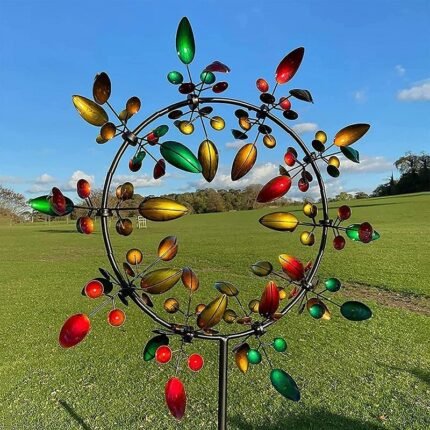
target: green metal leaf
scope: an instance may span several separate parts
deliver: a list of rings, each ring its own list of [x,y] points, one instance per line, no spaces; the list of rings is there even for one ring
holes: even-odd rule
[[[359,237],[359,232],[360,224],[350,224],[346,229],[346,233],[349,238],[354,241],[361,241]],[[380,238],[380,234],[375,230],[373,230],[372,238],[372,242]]]
[[[360,302],[356,301],[348,301],[342,304],[340,309],[342,316],[349,320],[354,321],[362,321],[371,318],[372,312],[370,308],[364,304]]]
[[[160,151],[164,159],[174,166],[182,170],[193,173],[202,173],[202,167],[199,161],[195,155],[185,146],[178,142],[172,141],[168,141],[161,144]]]
[[[31,208],[43,214],[55,217],[56,216],[60,216],[54,209],[50,200],[50,195],[44,195],[27,201]],[[61,212],[61,216],[67,215],[72,212],[74,208],[74,204],[69,198],[65,197],[66,203],[66,212],[62,213]]]
[[[352,148],[348,147],[340,147],[340,149],[344,156],[351,161],[357,163],[359,163],[359,152],[356,150]]]
[[[273,386],[280,394],[286,398],[296,402],[300,400],[300,392],[298,388],[296,383],[292,377],[284,371],[280,369],[273,369],[270,374],[270,379]]]
[[[143,351],[143,358],[145,361],[149,361],[155,358],[155,355],[156,351],[160,346],[169,344],[169,338],[165,334],[161,334],[154,337],[149,340],[145,347]]]
[[[190,64],[193,60],[195,53],[195,45],[193,33],[190,22],[187,17],[183,17],[179,24],[177,31],[176,38],[176,47],[177,53],[181,61],[185,64]]]

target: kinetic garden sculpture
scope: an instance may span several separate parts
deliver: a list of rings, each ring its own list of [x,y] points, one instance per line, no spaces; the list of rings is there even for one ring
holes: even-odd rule
[[[127,305],[129,299],[159,325],[143,350],[143,361],[175,362],[176,372],[165,384],[165,401],[170,412],[178,421],[184,417],[187,400],[186,391],[179,374],[180,364],[186,358],[189,370],[197,372],[204,366],[204,358],[196,353],[186,356],[187,345],[198,339],[219,342],[219,392],[218,429],[226,427],[228,341],[239,341],[232,349],[235,362],[241,372],[246,373],[249,367],[266,360],[272,368],[269,377],[273,386],[282,396],[293,401],[300,400],[300,391],[293,378],[284,370],[272,367],[268,352],[284,353],[287,347],[285,339],[278,336],[268,342],[262,340],[268,328],[297,306],[300,313],[306,309],[312,318],[329,320],[331,315],[327,302],[339,308],[343,317],[353,321],[362,321],[371,317],[371,310],[360,302],[348,301],[340,305],[327,296],[342,288],[338,278],[328,278],[320,286],[316,275],[322,260],[329,233],[333,233],[333,247],[342,251],[346,242],[342,232],[353,241],[367,243],[380,237],[368,222],[341,226],[352,215],[349,206],[339,206],[337,219],[330,220],[324,182],[317,164],[326,163],[327,175],[339,177],[340,153],[353,162],[359,163],[359,153],[350,147],[368,131],[369,124],[351,124],[337,132],[331,145],[327,145],[327,134],[323,131],[316,132],[311,151],[297,134],[273,113],[278,111],[289,122],[299,117],[291,103],[313,102],[310,91],[290,88],[288,97],[275,98],[277,87],[290,81],[298,70],[304,55],[304,48],[297,48],[284,57],[276,69],[274,90],[269,92],[269,83],[260,77],[256,82],[262,104],[253,105],[243,101],[216,96],[228,88],[228,82],[216,80],[231,69],[219,61],[211,62],[200,74],[199,82],[193,82],[189,66],[195,55],[194,37],[188,18],[182,18],[177,31],[176,48],[179,58],[186,68],[187,80],[178,70],[168,73],[167,78],[184,96],[180,101],[150,115],[134,129],[129,128],[129,120],[138,113],[141,103],[138,97],[131,97],[122,111],[117,113],[109,103],[111,83],[107,73],[97,74],[93,87],[93,100],[80,96],[73,96],[73,102],[80,115],[89,123],[101,128],[96,142],[102,144],[118,136],[124,139],[106,175],[101,205],[96,207],[91,200],[91,186],[84,178],[77,182],[77,193],[86,205],[76,205],[57,188],[53,188],[51,194],[29,201],[32,208],[51,216],[64,216],[76,209],[86,209],[88,213],[77,220],[77,230],[85,235],[94,231],[94,215],[100,218],[105,247],[112,271],[100,269],[101,277],[90,280],[82,291],[90,300],[104,296],[105,300],[90,315],[76,314],[67,319],[60,332],[59,343],[64,348],[74,347],[87,336],[91,327],[90,317],[105,306],[111,306],[107,321],[116,328],[125,322],[125,313],[116,306],[118,300]],[[303,211],[306,221],[301,221],[293,214],[280,210],[265,215],[258,221],[264,227],[282,232],[292,232],[303,226],[300,238],[302,245],[313,246],[316,241],[315,230],[320,229],[318,252],[314,260],[305,264],[298,257],[280,252],[278,259],[279,271],[270,261],[258,261],[251,265],[251,270],[257,277],[268,278],[263,289],[246,306],[241,302],[238,288],[226,279],[215,283],[216,297],[208,303],[194,302],[200,288],[198,275],[191,267],[154,269],[156,263],[173,261],[178,251],[176,236],[168,236],[161,240],[158,249],[158,259],[143,266],[143,252],[135,247],[119,257],[114,254],[108,227],[108,218],[117,215],[116,232],[127,237],[133,230],[132,221],[121,214],[135,210],[150,221],[165,222],[187,215],[188,208],[172,199],[148,196],[135,208],[124,207],[123,202],[133,197],[135,187],[129,181],[116,188],[117,205],[109,206],[108,202],[113,176],[122,157],[132,150],[128,168],[133,172],[139,172],[145,158],[154,160],[153,178],[157,180],[164,175],[168,166],[193,174],[201,174],[210,183],[217,174],[219,158],[217,147],[210,138],[208,130],[218,131],[225,128],[225,119],[213,114],[213,106],[221,104],[234,107],[236,127],[232,132],[234,139],[246,141],[236,154],[231,169],[231,180],[236,181],[248,174],[256,163],[258,150],[271,150],[277,145],[272,126],[296,145],[287,148],[279,174],[262,187],[256,199],[258,203],[267,203],[285,196],[294,183],[304,194],[315,179],[321,196],[322,214],[313,203],[304,204]],[[165,138],[173,124],[184,136],[191,135],[200,126],[203,139],[196,152],[182,143]],[[173,295],[174,287],[180,283],[188,290],[188,300],[184,305]],[[171,322],[165,317],[175,313],[183,315],[183,323]],[[168,292],[169,296],[159,305],[154,297]],[[103,105],[108,106],[116,120],[110,121]],[[224,332],[223,324],[234,325],[237,329]],[[179,347],[172,351],[171,345],[179,341]],[[215,96],[203,97],[210,89]],[[158,149],[162,158],[154,154]]]

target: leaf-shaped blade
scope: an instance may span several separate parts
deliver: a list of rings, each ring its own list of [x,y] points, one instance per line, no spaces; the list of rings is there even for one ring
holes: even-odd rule
[[[27,201],[31,208],[37,211],[46,215],[53,216],[59,216],[53,207],[49,195],[45,195]],[[73,211],[74,207],[73,202],[69,198],[64,196],[66,204],[66,212],[61,215],[66,215]]]
[[[105,110],[100,106],[93,101],[87,98],[75,94],[72,98],[73,103],[78,112],[83,119],[89,123],[95,126],[101,126],[108,121],[108,116]]]
[[[257,147],[253,144],[250,143],[243,146],[237,153],[233,162],[231,173],[231,180],[235,181],[241,178],[247,174],[251,170],[255,163],[257,158]]]
[[[181,380],[176,377],[172,377],[167,381],[165,388],[165,400],[170,412],[174,418],[178,420],[182,419],[185,413],[187,399],[185,389],[183,384]]]
[[[229,67],[222,63],[218,61],[214,61],[214,62],[210,64],[204,69],[205,71],[218,72],[224,73],[228,73],[232,70]]]
[[[166,164],[164,159],[159,159],[161,160],[158,160],[154,167],[153,174],[154,179],[158,179],[163,176],[165,175]]]
[[[296,383],[290,375],[284,371],[280,369],[273,369],[270,374],[270,379],[273,386],[281,395],[288,399],[296,402],[300,400],[300,392],[298,388]]]
[[[166,141],[161,145],[160,150],[161,154],[164,158],[167,161],[174,166],[182,170],[193,173],[198,173],[202,172],[202,167],[199,161],[191,151],[184,145],[178,142],[172,141]]]
[[[259,311],[260,315],[267,318],[273,315],[277,310],[279,306],[279,300],[280,302],[278,287],[273,281],[269,281],[266,286],[261,297],[259,305]]]
[[[156,357],[155,356],[156,351],[160,346],[169,344],[169,338],[165,334],[161,334],[154,337],[149,340],[145,346],[143,352],[143,357],[144,361],[149,361]]]
[[[281,263],[282,269],[292,280],[297,281],[303,279],[304,275],[304,267],[302,263],[296,258],[292,256],[285,254],[280,254],[279,257],[279,262]]]
[[[372,312],[370,308],[364,304],[360,302],[356,301],[348,301],[342,304],[340,309],[342,316],[349,320],[354,321],[362,321],[371,318]]]
[[[104,72],[100,72],[102,73],[96,75],[93,86],[93,98],[98,104],[103,105],[109,99],[111,92],[111,82],[109,76]]]
[[[185,64],[190,64],[193,60],[195,53],[195,43],[193,33],[190,22],[187,17],[183,17],[179,24],[177,31],[176,38],[176,47],[177,53],[181,61]]]
[[[251,268],[252,272],[256,275],[260,277],[264,277],[269,275],[273,270],[273,268],[272,264],[268,261],[258,261],[252,265]]]
[[[232,134],[235,139],[244,140],[248,138],[248,136],[240,130],[232,129]]]
[[[262,188],[257,196],[256,201],[260,203],[265,203],[273,201],[285,195],[289,191],[292,182],[289,176],[282,175],[276,177],[272,179],[266,184]]]
[[[298,69],[302,61],[304,53],[304,47],[300,47],[287,54],[284,58],[280,63],[277,68],[275,74],[275,79],[278,84],[283,84],[287,82],[294,76]]]
[[[359,163],[359,152],[356,150],[352,148],[348,147],[340,147],[340,149],[344,156],[351,161],[355,163]]]
[[[165,261],[169,261],[173,259],[176,255],[178,251],[178,245],[176,236],[168,236],[161,240],[161,241],[158,247],[158,256],[161,260]]]
[[[247,355],[247,354],[250,349],[250,347],[248,343],[243,343],[243,344],[239,346],[235,353],[235,362],[240,371],[245,374],[248,371],[249,367],[249,361]]]
[[[237,296],[239,294],[239,290],[232,284],[228,282],[223,281],[219,281],[215,283],[214,287],[221,293],[231,297],[233,296]]]
[[[186,266],[183,270],[181,279],[184,286],[193,292],[195,292],[199,287],[199,280],[196,274],[191,268],[187,267]]]
[[[178,269],[162,268],[163,269],[158,269],[148,273],[142,277],[141,282],[141,286],[146,293],[153,294],[161,294],[169,290],[178,282],[181,277],[182,273],[182,269]]]
[[[223,294],[208,304],[205,308],[199,315],[197,321],[197,325],[202,329],[207,329],[213,327],[220,322],[226,309],[228,300],[227,299],[227,295]]]
[[[274,212],[265,215],[260,218],[259,222],[264,226],[271,229],[279,231],[288,231],[293,232],[296,228],[299,222],[296,216],[291,213],[285,212]]]
[[[350,145],[354,143],[362,137],[369,130],[370,126],[369,124],[354,124],[346,127],[340,130],[336,135],[334,139],[334,144],[339,147],[345,147]]]
[[[160,197],[155,197],[153,198],[148,198],[141,202],[139,206],[139,213],[143,216],[149,220],[156,221],[167,221],[175,219],[181,217],[187,213],[188,213],[188,209],[183,205],[171,199]]]
[[[199,146],[198,155],[198,159],[202,168],[202,173],[205,179],[209,182],[213,180],[216,174],[218,168],[218,164],[219,158],[218,151],[215,145],[212,141],[208,140],[204,140]]]
[[[310,298],[306,303],[306,307],[309,313],[313,318],[318,319],[330,320],[331,318],[331,314],[329,310],[325,304],[320,299],[316,298]]]
[[[300,100],[307,102],[313,103],[313,99],[311,94],[308,90],[300,89],[293,89],[289,91],[292,96]]]

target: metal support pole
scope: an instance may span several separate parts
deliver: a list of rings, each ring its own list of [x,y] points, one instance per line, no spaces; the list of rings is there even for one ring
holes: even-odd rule
[[[219,353],[219,376],[218,399],[218,430],[227,430],[227,381],[228,359],[228,338],[220,338]]]

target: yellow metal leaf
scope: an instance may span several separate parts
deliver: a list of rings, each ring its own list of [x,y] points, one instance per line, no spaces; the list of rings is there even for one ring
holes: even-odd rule
[[[228,296],[236,296],[239,294],[239,290],[232,284],[228,282],[223,281],[219,281],[215,283],[215,287],[220,293],[225,294]]]
[[[245,374],[248,370],[249,366],[249,361],[247,355],[247,354],[250,349],[250,348],[249,344],[245,343],[244,343],[236,350],[235,355],[235,362],[240,371]]]
[[[161,294],[169,290],[178,282],[181,277],[182,273],[182,269],[162,268],[164,269],[158,269],[148,273],[142,277],[141,282],[141,286],[146,293],[155,294]]]
[[[187,213],[188,211],[187,207],[173,200],[166,198],[158,197],[144,199],[139,206],[139,213],[146,218],[153,221],[167,221],[175,219],[181,217]]]
[[[296,228],[299,222],[296,216],[290,213],[286,212],[275,212],[267,214],[260,218],[259,222],[264,226],[271,229],[281,231],[288,231],[293,232]]]
[[[237,153],[233,162],[231,173],[231,180],[235,181],[241,178],[247,174],[251,170],[255,163],[257,158],[257,147],[253,144],[250,143],[243,146]]]
[[[224,293],[216,299],[209,303],[205,308],[199,315],[197,321],[197,325],[202,329],[207,329],[213,327],[220,322],[226,309],[228,300],[227,301],[227,297]]]
[[[74,95],[72,99],[74,105],[81,117],[89,123],[95,126],[101,126],[108,121],[108,116],[103,108],[93,101],[82,96]]]
[[[212,141],[208,140],[204,140],[199,146],[198,155],[198,159],[202,167],[202,173],[205,179],[209,182],[213,180],[215,176],[217,171],[219,158],[218,151],[216,147]]]
[[[339,147],[343,147],[348,146],[354,143],[358,140],[369,130],[370,126],[369,124],[354,124],[346,127],[340,130],[336,135],[334,139],[334,144]]]
[[[184,269],[183,267],[182,278],[182,282],[184,286],[194,292],[199,288],[199,280],[197,276],[194,271],[190,268],[189,267],[185,267]]]
[[[158,256],[164,261],[169,261],[173,259],[176,255],[178,250],[178,245],[176,236],[166,236],[160,243],[158,249]]]

